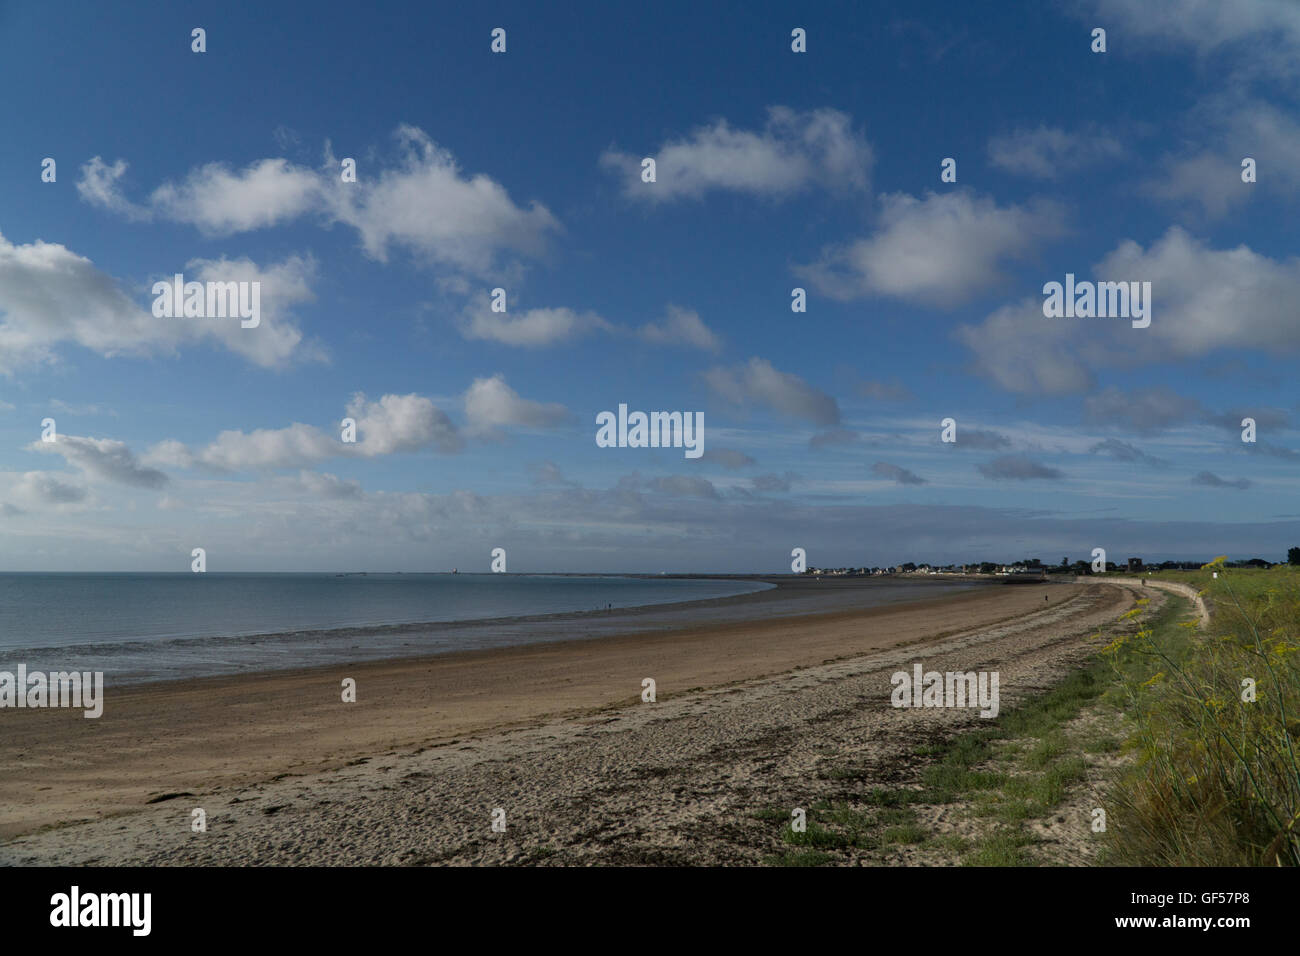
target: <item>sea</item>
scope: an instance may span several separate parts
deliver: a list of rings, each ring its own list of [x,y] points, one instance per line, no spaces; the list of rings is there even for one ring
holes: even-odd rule
[[[980,586],[958,581],[913,581],[883,578],[778,589],[770,582],[733,577],[407,573],[184,573],[0,573],[0,671],[80,671],[103,672],[106,685],[213,676],[626,634],[663,631],[684,626],[750,620],[757,616],[792,616],[918,600]]]
[[[569,637],[600,636],[625,609],[713,600],[772,588],[771,584],[747,580],[566,575],[364,573],[12,573],[0,574],[0,672],[25,662],[29,671],[103,671],[106,684],[123,684],[505,646]]]

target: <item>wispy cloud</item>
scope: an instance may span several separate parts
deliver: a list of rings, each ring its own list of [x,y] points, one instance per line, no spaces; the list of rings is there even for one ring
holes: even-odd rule
[[[873,474],[892,480],[902,485],[918,485],[927,484],[926,480],[908,469],[892,464],[884,462],[878,462],[873,465],[871,470]]]
[[[1005,455],[994,459],[989,462],[977,466],[978,471],[987,478],[995,480],[1058,480],[1064,477],[1061,471],[1034,461],[1023,455]]]
[[[754,357],[747,364],[731,368],[716,367],[705,373],[705,381],[715,394],[736,406],[752,408],[765,407],[790,417],[806,420],[819,425],[833,425],[840,421],[840,410],[835,399],[813,387],[795,374],[778,371],[768,360]]]
[[[619,176],[625,196],[651,203],[700,198],[712,191],[733,191],[775,198],[788,197],[815,185],[837,191],[867,189],[874,153],[863,135],[853,130],[849,116],[834,109],[823,109],[801,112],[778,106],[769,108],[766,126],[760,131],[735,129],[722,119],[692,131],[688,136],[662,144],[654,152],[637,155],[611,148],[600,156],[600,165]],[[642,182],[642,159],[648,156],[656,160],[656,182]]]

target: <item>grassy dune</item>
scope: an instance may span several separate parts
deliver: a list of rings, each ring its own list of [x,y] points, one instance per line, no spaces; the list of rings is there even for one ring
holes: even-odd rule
[[[1300,865],[1300,760],[1296,759],[1300,734],[1300,568],[1225,569],[1221,559],[1197,572],[1165,572],[1154,576],[1199,586],[1211,602],[1213,617],[1209,630],[1199,631],[1185,622],[1177,628],[1142,626],[1133,636],[1117,638],[1106,650],[1114,677],[1112,695],[1121,698],[1132,729],[1131,743],[1137,757],[1112,788],[1107,861],[1121,865]]]

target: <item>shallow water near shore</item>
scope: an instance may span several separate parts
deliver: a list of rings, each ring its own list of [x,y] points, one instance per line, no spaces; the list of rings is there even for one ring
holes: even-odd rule
[[[761,613],[749,604],[763,592],[779,589],[779,614],[795,614],[873,606],[965,590],[978,585],[954,581],[830,580],[822,582],[791,578],[450,574],[10,574],[0,575],[0,669],[22,662],[32,669],[104,671],[106,683],[121,684],[497,647],[742,619]]]

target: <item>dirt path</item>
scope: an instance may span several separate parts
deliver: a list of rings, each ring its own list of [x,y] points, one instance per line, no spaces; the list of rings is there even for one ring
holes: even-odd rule
[[[996,670],[1000,674],[1001,708],[1048,687],[1097,649],[1090,636],[1133,604],[1131,589],[1086,583],[1064,600],[1005,623],[975,627],[923,646],[898,648],[678,696],[461,740],[409,754],[388,753],[333,771],[307,774],[242,788],[217,788],[169,800],[135,814],[49,831],[0,845],[0,861],[21,864],[492,864],[533,862],[567,864],[754,864],[780,848],[781,824],[751,818],[759,808],[805,806],[817,799],[848,799],[873,786],[888,786],[915,764],[917,744],[980,722],[973,709],[890,707],[891,673],[921,663],[926,670]],[[850,757],[869,777],[846,781],[824,771]],[[191,832],[194,808],[206,810],[207,832]],[[491,830],[493,808],[506,810],[506,832]]]
[[[1210,622],[1210,612],[1206,601],[1199,591],[1189,585],[1145,578],[1141,582],[1118,578],[1107,579],[1107,583],[1129,588],[1139,592],[1145,589],[1157,589],[1181,595],[1192,600],[1199,616],[1199,627],[1206,628]]]

